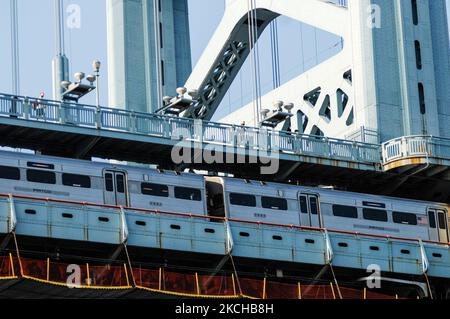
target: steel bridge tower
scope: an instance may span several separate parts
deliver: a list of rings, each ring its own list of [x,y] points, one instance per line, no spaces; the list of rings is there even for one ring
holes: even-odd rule
[[[187,0],[166,0],[162,1],[150,0],[107,0],[107,17],[109,84],[109,104],[118,107],[133,111],[146,112],[152,112],[158,109],[166,92],[172,92],[186,80],[191,70],[190,42]]]
[[[448,24],[445,0],[353,0],[332,2],[319,0],[281,1],[256,0],[257,27],[259,36],[270,22],[281,15],[297,20],[341,37],[343,41],[343,49],[336,55],[262,97],[262,105],[267,108],[276,100],[295,103],[292,131],[297,130],[301,133],[312,134],[374,142],[383,142],[396,137],[416,134],[450,137],[450,76]],[[244,1],[228,0],[224,17],[204,54],[186,84],[187,89],[199,89],[199,101],[195,109],[187,113],[187,117],[211,119],[230,85],[250,52],[248,36],[248,4]],[[259,125],[251,121],[254,111],[250,103],[228,116],[223,121],[237,125],[245,118],[248,125]],[[372,138],[366,138],[367,129],[373,133]]]

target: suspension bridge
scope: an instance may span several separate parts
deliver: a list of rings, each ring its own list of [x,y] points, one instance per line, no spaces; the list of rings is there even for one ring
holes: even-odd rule
[[[218,28],[183,88],[177,89],[177,95],[164,97],[153,114],[109,107],[86,105],[63,98],[52,100],[21,95],[18,60],[17,3],[11,6],[13,92],[0,93],[0,146],[32,150],[40,154],[79,159],[97,158],[157,165],[160,170],[198,170],[242,178],[317,186],[327,186],[350,191],[450,203],[450,108],[449,81],[450,59],[445,1],[374,1],[369,0],[341,1],[304,0],[300,1],[230,0]],[[431,287],[449,281],[449,243],[329,230],[318,227],[300,227],[158,211],[131,207],[56,200],[48,198],[0,194],[0,249],[9,253],[0,258],[0,290],[15,293],[12,287],[21,282],[30,290],[50,285],[57,291],[66,284],[61,273],[67,265],[59,260],[62,255],[67,262],[80,259],[107,263],[106,269],[97,269],[87,262],[83,269],[86,294],[106,288],[139,295],[144,291],[156,294],[198,297],[215,295],[207,284],[223,269],[225,274],[217,279],[227,283],[227,289],[216,293],[216,297],[267,297],[267,278],[256,282],[240,280],[232,258],[240,262],[241,270],[254,281],[255,269],[262,274],[277,261],[277,277],[291,282],[278,283],[295,297],[302,297],[301,280],[329,273],[330,295],[343,297],[337,278],[347,281],[354,272],[363,275],[368,264],[378,261],[393,283],[417,286],[424,297],[434,296]],[[341,49],[338,53],[285,83],[281,82],[277,19],[281,15],[336,35]],[[211,121],[245,62],[250,61],[252,101],[216,123]],[[273,90],[264,94],[261,85],[261,52],[258,42],[265,28],[269,28]],[[176,145],[193,152],[189,163],[174,163],[172,154]],[[59,47],[60,59],[56,61],[55,81],[65,80],[63,47]],[[197,156],[212,150],[219,157],[234,160],[210,163]],[[260,175],[265,162],[278,162],[278,169],[272,174]],[[36,246],[35,238],[46,239],[45,253]],[[92,84],[83,86],[81,75],[76,89],[93,90]],[[168,264],[183,273],[163,274]],[[92,279],[113,282],[109,285],[92,283]],[[186,266],[196,256],[194,270]],[[80,253],[80,243],[91,249]],[[159,78],[158,96],[164,91]],[[210,275],[205,281],[199,269]],[[184,278],[184,287],[174,287]],[[59,262],[52,269],[52,258]],[[317,282],[309,280],[312,290]],[[259,284],[263,289],[251,290]],[[61,16],[61,6],[55,9]],[[276,109],[264,109],[272,104]]]

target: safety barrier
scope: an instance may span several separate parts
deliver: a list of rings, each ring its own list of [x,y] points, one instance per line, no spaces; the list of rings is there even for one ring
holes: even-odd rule
[[[0,256],[0,279],[14,279],[18,278],[18,275],[20,275],[20,268],[16,258],[14,257],[10,254],[9,256]]]
[[[51,261],[50,259],[33,259],[14,256],[10,254],[6,256],[0,256],[0,280],[12,280],[23,279],[61,287],[77,289],[123,289],[135,289],[177,297],[204,298],[286,299],[339,299],[341,294],[343,299],[394,299],[395,297],[370,291],[344,287],[338,287],[332,283],[328,285],[316,285],[283,283],[262,279],[238,278],[233,274],[227,276],[221,275],[195,274],[172,272],[163,268],[155,269],[147,269],[140,267],[133,267],[132,271],[126,263],[122,266],[112,265],[71,264]],[[79,281],[74,280],[74,271],[78,271]]]
[[[395,160],[408,158],[411,157],[423,157],[441,159],[450,159],[450,139],[428,136],[408,136],[395,139],[384,143],[382,147],[383,151],[383,160],[385,164]]]
[[[67,285],[71,284],[78,285],[85,287],[104,288],[108,287],[121,288],[123,289],[131,287],[129,282],[126,264],[122,267],[98,266],[94,266],[87,264],[77,265],[80,276],[80,282],[70,282],[70,279],[68,275],[68,270],[72,270],[69,264],[53,262],[48,259],[46,260],[41,260],[21,258],[20,260],[23,271],[23,277],[60,285]]]
[[[381,154],[380,145],[351,141],[290,133],[257,128],[202,121],[194,121],[189,119],[134,112],[113,108],[98,108],[94,106],[46,100],[27,97],[0,94],[0,115],[11,117],[17,119],[36,121],[42,121],[54,124],[69,125],[87,128],[93,128],[114,131],[149,135],[166,139],[193,141],[204,144],[213,144],[225,147],[234,147],[243,148],[255,151],[267,151],[316,157],[355,162],[374,164],[381,164]]]

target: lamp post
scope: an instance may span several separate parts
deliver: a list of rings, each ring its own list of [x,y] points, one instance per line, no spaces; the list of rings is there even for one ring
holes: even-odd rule
[[[101,119],[100,112],[100,96],[99,87],[100,87],[99,83],[99,79],[100,75],[99,73],[101,65],[101,62],[98,60],[94,60],[92,66],[95,73],[95,78],[97,83],[96,92],[96,110],[97,116],[96,125],[98,130],[101,126],[100,123]]]
[[[101,64],[102,63],[98,60],[95,60],[92,65],[93,69],[93,70],[95,73],[96,80],[97,84],[96,93],[96,100],[97,110],[100,111],[100,94],[99,89],[100,85],[99,81],[100,73],[99,75]]]

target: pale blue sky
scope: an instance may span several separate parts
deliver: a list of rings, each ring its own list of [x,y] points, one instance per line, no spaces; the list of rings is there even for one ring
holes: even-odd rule
[[[51,97],[52,88],[51,77],[51,61],[54,55],[54,39],[53,0],[18,0],[19,12],[21,91],[22,95],[37,96],[41,90],[47,92],[47,97]],[[103,89],[101,97],[102,104],[107,104],[107,94],[106,89],[107,81],[106,26],[105,0],[65,0],[65,6],[76,4],[81,7],[81,29],[66,29],[66,53],[70,60],[70,73],[80,70],[89,73],[91,69],[91,62],[98,57],[103,63],[101,85]],[[221,19],[224,9],[224,0],[189,0],[192,25],[193,59],[195,63]],[[10,21],[10,0],[0,0],[0,43],[4,44],[0,53],[0,92],[11,92]],[[94,104],[95,96],[83,98],[83,103]],[[202,21],[199,24],[193,21]]]
[[[18,0],[20,16],[20,47],[21,95],[36,96],[43,89],[51,99],[51,61],[54,55],[54,37],[53,0]],[[107,105],[107,73],[105,0],[65,0],[65,5],[76,4],[82,8],[81,29],[66,29],[66,53],[70,60],[70,72],[83,71],[87,73],[91,72],[91,62],[98,57],[103,63],[101,85],[102,90],[101,99],[103,105]],[[280,61],[281,76],[283,82],[297,75],[340,50],[339,39],[333,36],[285,18],[279,18]],[[225,7],[224,0],[188,0],[189,8],[192,48],[192,58],[194,66],[220,21]],[[0,43],[4,44],[0,53],[0,92],[10,92],[11,88],[9,0],[0,0]],[[249,64],[247,63],[231,88],[218,112],[217,117],[228,114],[240,105],[250,102],[252,96]],[[264,93],[272,88],[272,77],[271,68],[266,66],[271,64],[269,33],[266,31],[262,38],[260,50],[263,54],[261,58],[261,81]],[[82,99],[83,103],[94,104],[95,95]],[[301,45],[301,36],[310,44]],[[298,41],[293,40],[296,36]]]

